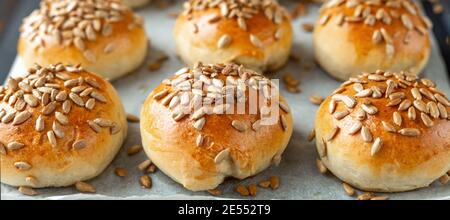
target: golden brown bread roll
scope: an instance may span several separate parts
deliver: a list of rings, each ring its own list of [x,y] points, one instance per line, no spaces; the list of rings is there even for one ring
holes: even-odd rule
[[[362,72],[373,72],[379,69],[395,71],[407,70],[414,74],[418,74],[423,69],[427,62],[430,54],[430,46],[429,30],[432,25],[428,18],[421,14],[420,10],[414,2],[409,0],[385,0],[369,1],[347,0],[331,0],[323,5],[320,12],[320,16],[316,23],[314,30],[314,47],[316,60],[326,72],[341,80],[345,80]]]
[[[178,17],[174,31],[177,50],[184,62],[190,66],[199,61],[206,63],[224,63],[233,62],[241,64],[258,71],[268,71],[277,69],[284,65],[288,58],[292,42],[292,29],[289,16],[276,0],[254,1],[240,1],[236,0],[228,1],[200,0],[189,0],[184,5],[185,11]]]
[[[436,87],[435,83],[428,79],[416,79],[416,75],[378,71],[376,73],[364,74],[346,81],[321,104],[316,116],[315,128],[317,148],[322,161],[331,172],[342,180],[362,190],[388,192],[394,192],[405,191],[427,186],[450,170],[450,103],[446,95]]]
[[[36,188],[66,186],[95,177],[105,169],[118,152],[127,134],[127,126],[125,112],[119,97],[112,85],[99,76],[85,71],[81,67],[58,64],[45,67],[36,66],[30,69],[27,76],[8,79],[5,86],[0,86],[0,136],[1,182],[13,186],[30,186]]]
[[[227,64],[205,65],[199,64],[192,68],[184,68],[177,72],[175,76],[166,80],[152,92],[144,103],[141,112],[141,136],[145,151],[155,165],[174,180],[182,184],[185,188],[195,191],[212,189],[218,186],[228,176],[242,179],[257,174],[272,164],[278,164],[287,145],[293,129],[292,118],[286,101],[276,93],[278,90],[271,81],[257,73],[234,64]]]
[[[57,63],[76,65],[80,64],[86,69],[112,80],[130,72],[139,67],[145,59],[148,41],[143,26],[143,20],[126,7],[118,0],[96,0],[92,1],[84,0],[44,0],[38,9],[25,19],[21,28],[21,35],[18,45],[18,51],[26,66],[30,67],[37,63],[44,66]]]

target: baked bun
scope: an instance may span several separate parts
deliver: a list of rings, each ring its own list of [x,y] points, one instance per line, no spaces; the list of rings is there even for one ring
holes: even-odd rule
[[[127,126],[125,112],[119,97],[112,85],[99,76],[85,71],[80,67],[59,64],[46,67],[37,66],[30,69],[27,76],[8,79],[5,86],[0,86],[0,120],[1,182],[13,186],[28,186],[36,188],[69,186],[79,181],[90,179],[100,174],[108,165],[119,151],[127,133]]]
[[[177,19],[174,31],[175,37],[175,41],[178,53],[184,62],[190,66],[199,61],[206,63],[224,63],[235,62],[258,71],[268,71],[277,69],[284,65],[288,58],[292,42],[292,32],[291,21],[286,12],[275,0],[255,1],[241,1],[237,0],[225,1],[201,0],[189,0],[184,5],[185,10]]]
[[[450,124],[449,120],[450,104],[445,94],[436,87],[435,83],[428,79],[416,79],[415,75],[411,74],[377,71],[376,73],[360,75],[347,81],[322,103],[316,115],[315,128],[317,148],[322,161],[331,172],[343,181],[363,190],[385,192],[397,192],[411,190],[427,186],[450,170]]]
[[[330,0],[322,6],[319,17],[314,29],[314,47],[316,60],[324,70],[333,76],[343,81],[355,76],[362,72],[373,72],[379,69],[398,71],[407,70],[413,74],[418,74],[426,65],[430,55],[431,43],[430,45],[429,30],[432,25],[428,18],[421,14],[420,10],[412,0],[389,0],[369,1],[347,0]]]
[[[86,70],[100,74],[104,77],[111,80],[127,74],[140,66],[146,57],[148,41],[143,26],[143,20],[122,4],[120,0],[43,0],[39,8],[24,20],[18,45],[18,52],[27,67],[31,67],[36,63],[45,66],[56,63],[76,65],[81,64]]]
[[[142,7],[146,5],[152,1],[150,0],[123,0],[123,3],[127,6],[133,8],[137,8]]]
[[[257,174],[272,164],[278,164],[291,136],[293,127],[292,118],[287,104],[283,97],[279,96],[277,87],[268,79],[253,71],[234,64],[225,64],[207,65],[197,64],[193,69],[183,68],[171,79],[166,80],[149,95],[142,107],[140,124],[142,141],[145,151],[155,165],[174,180],[180,183],[186,188],[193,191],[207,190],[215,188],[227,177],[233,177],[241,179]]]

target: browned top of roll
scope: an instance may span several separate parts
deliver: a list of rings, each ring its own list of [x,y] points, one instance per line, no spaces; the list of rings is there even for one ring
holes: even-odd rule
[[[26,76],[7,79],[6,86],[0,86],[0,146],[2,153],[2,170],[12,170],[8,165],[15,166],[17,170],[29,170],[38,165],[31,161],[39,161],[41,167],[61,168],[65,166],[61,162],[68,158],[77,158],[81,159],[107,151],[109,146],[101,144],[108,141],[109,137],[120,132],[124,127],[120,113],[123,108],[119,98],[113,87],[105,80],[99,76],[85,71],[81,67],[58,64],[47,67],[38,66],[31,68]],[[46,158],[42,160],[38,158]]]
[[[25,18],[20,29],[21,35],[21,39],[26,40],[27,44],[21,41],[19,45],[19,51],[21,52],[26,49],[26,45],[30,45],[36,50],[52,50],[57,54],[59,50],[75,49],[74,54],[77,49],[83,57],[90,62],[94,63],[99,55],[103,53],[108,54],[121,47],[128,47],[127,38],[131,37],[128,33],[136,29],[142,29],[143,20],[129,9],[119,0],[45,0],[40,3],[40,8],[32,12],[29,16]],[[142,31],[133,32],[132,36],[142,34]]]
[[[362,56],[367,55],[370,49],[379,45],[384,45],[387,57],[393,57],[398,51],[400,54],[407,53],[420,53],[424,48],[430,48],[429,37],[429,30],[432,26],[431,22],[428,18],[421,14],[419,7],[411,0],[378,0],[370,1],[348,0],[331,0],[324,4],[320,11],[320,16],[315,32],[333,33],[338,30],[345,31],[349,37],[350,41],[354,43],[358,52]],[[329,40],[333,40],[332,35]]]
[[[446,95],[436,87],[435,83],[428,79],[421,79],[401,73],[394,73],[379,71],[375,73],[366,73],[347,81],[323,102],[317,114],[316,131],[321,134],[323,146],[330,142],[347,156],[361,165],[368,165],[375,170],[383,168],[385,164],[395,164],[400,166],[400,171],[407,172],[434,157],[442,159],[444,164],[449,156],[445,156],[443,160],[441,155],[449,155],[450,147],[450,138],[449,134],[450,126],[450,103]],[[322,156],[326,156],[326,149],[322,149]]]
[[[240,1],[236,0],[228,1],[200,0],[191,0],[186,2],[184,6],[185,10],[179,17],[177,23],[177,29],[181,25],[191,24],[192,33],[195,33],[194,45],[204,45],[210,48],[239,48],[245,55],[257,57],[263,57],[264,53],[263,49],[280,41],[286,42],[290,42],[292,31],[290,25],[290,18],[284,9],[280,6],[276,0],[254,1]]]

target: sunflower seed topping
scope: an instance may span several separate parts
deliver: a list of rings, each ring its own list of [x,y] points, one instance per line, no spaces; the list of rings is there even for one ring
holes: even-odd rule
[[[420,135],[420,131],[418,129],[412,128],[403,128],[398,131],[398,133],[405,136],[409,136],[413,137],[418,136]]]
[[[376,138],[371,148],[371,156],[373,156],[379,152],[383,144],[382,140],[380,138]]]

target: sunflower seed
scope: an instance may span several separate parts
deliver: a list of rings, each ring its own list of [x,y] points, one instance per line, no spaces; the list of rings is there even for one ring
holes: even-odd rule
[[[287,122],[285,117],[283,116],[285,115],[280,115],[280,120],[281,126],[284,132],[285,131],[289,128],[288,127]]]
[[[429,99],[433,101],[436,101],[436,99],[433,95],[433,93],[429,91],[430,90],[424,88],[420,88],[419,91],[420,93]]]
[[[19,142],[14,142],[16,141],[12,142],[7,145],[7,149],[10,150],[17,150],[23,148],[25,145]]]
[[[91,97],[97,99],[95,100],[99,101],[103,103],[106,103],[107,101],[106,97],[99,93],[100,92],[93,91],[90,95]]]
[[[217,43],[217,47],[220,49],[227,47],[230,45],[232,39],[229,35],[225,34],[223,35],[219,38],[219,39]]]
[[[198,147],[202,146],[204,140],[204,136],[201,134],[199,134],[196,139],[196,146]]]
[[[113,125],[113,121],[107,119],[101,118],[97,118],[92,121],[101,127],[112,127]]]
[[[71,92],[70,94],[69,92],[69,97],[76,105],[80,106],[84,106],[84,102],[82,98],[76,94]]]
[[[168,94],[168,90],[166,89],[163,90],[155,94],[153,97],[155,100],[159,100],[166,96]]]
[[[393,118],[394,124],[398,125],[396,126],[401,126],[402,122],[402,118],[400,114],[401,113],[395,112],[393,114]]]
[[[247,130],[247,126],[246,124],[242,122],[237,120],[233,120],[231,124],[233,127],[234,128],[240,132],[243,132]]]
[[[29,187],[24,186],[20,186],[18,189],[18,191],[24,195],[31,196],[35,196],[39,194],[33,189]]]
[[[332,129],[329,134],[325,137],[325,141],[330,141],[335,137],[338,132],[339,132],[340,128],[334,125]]]
[[[367,143],[368,143],[372,142],[373,136],[372,138],[372,134],[368,127],[364,126],[362,126],[361,131],[361,135],[363,140]]]
[[[143,148],[142,145],[134,145],[130,147],[129,147],[127,151],[127,153],[129,156],[134,155],[142,151]]]
[[[120,124],[115,122],[113,122],[112,126],[110,128],[110,134],[114,135],[115,134],[116,134],[121,131],[121,127],[122,128]]]
[[[39,100],[34,96],[29,94],[25,94],[24,97],[24,101],[31,107],[35,107],[39,104]]]
[[[89,120],[88,123],[88,124],[90,127],[94,132],[99,133],[101,132],[101,127],[94,122]]]
[[[354,134],[360,130],[362,126],[362,123],[358,121],[354,121],[350,127],[347,132],[349,134]]]
[[[434,96],[438,102],[445,106],[450,107],[450,102],[447,98],[440,94],[436,93],[435,95],[434,93]]]
[[[403,128],[398,131],[398,133],[405,136],[409,136],[413,137],[418,136],[420,135],[420,131],[418,129],[412,128]]]
[[[323,174],[327,173],[328,169],[327,168],[323,163],[321,160],[317,159],[316,160],[316,164],[318,169],[321,174]]]
[[[381,43],[383,39],[381,32],[379,30],[375,30],[372,35],[372,42],[375,44]]]
[[[357,103],[355,99],[353,97],[346,95],[338,94],[336,94],[332,96],[332,99],[336,101],[340,101],[344,102],[345,105],[349,108],[354,108]]]
[[[97,59],[94,53],[90,50],[85,50],[83,53],[85,59],[90,62],[93,63],[95,63]]]
[[[355,189],[348,184],[347,183],[343,183],[343,186],[344,190],[348,196],[354,196],[356,192],[355,193]]]
[[[56,147],[57,145],[55,134],[53,131],[48,131],[47,134],[48,142],[53,146],[51,147]]]
[[[410,100],[406,99],[402,102],[401,102],[398,108],[399,111],[404,111],[408,109],[412,104],[412,102]]]
[[[27,183],[28,184],[31,186],[37,186],[38,182],[38,181],[35,177],[31,176],[27,176],[25,179],[25,180]]]
[[[2,121],[2,123],[6,123],[5,124],[9,123],[15,118],[16,112],[17,111],[13,111],[8,113],[7,113],[3,116]]]
[[[193,123],[193,127],[200,131],[201,130],[202,130],[205,124],[206,120],[204,117],[202,118],[201,118],[197,120]]]
[[[359,92],[363,90],[364,90],[364,88],[362,84],[360,83],[354,83],[353,85],[353,89],[357,92]]]
[[[31,169],[32,167],[29,163],[21,161],[17,162],[14,163],[15,168],[19,170],[23,170],[23,171]]]
[[[183,112],[178,112],[180,113],[174,113],[172,116],[172,117],[175,121],[179,121],[184,118],[187,114]]]
[[[393,93],[389,95],[389,99],[393,100],[396,99],[401,99],[405,98],[405,93],[403,92],[395,92],[397,93]]]
[[[395,82],[389,79],[389,80],[386,81],[387,86],[386,90],[385,95],[386,98],[390,96],[388,95],[391,95],[394,90],[396,86]]]
[[[250,41],[254,46],[259,48],[263,48],[263,44],[261,40],[256,36],[252,34],[250,34]]]
[[[143,188],[147,188],[147,189],[152,187],[152,182],[151,178],[147,175],[143,175],[145,176],[142,176],[139,178],[140,184]]]
[[[95,88],[100,89],[100,85],[95,79],[91,78],[89,78],[89,77],[85,79],[86,83]]]
[[[67,100],[65,101],[64,101],[62,105],[62,109],[63,113],[68,114],[70,112],[72,104],[70,103],[73,103],[68,100]]]
[[[418,109],[420,111],[426,113],[428,113],[428,111],[425,103],[421,100],[415,100],[413,103],[414,107]]]
[[[223,160],[230,156],[230,150],[231,149],[227,148],[223,150],[218,153],[214,159],[214,162],[217,164],[221,163]]]
[[[42,107],[41,113],[45,115],[50,115],[56,108],[57,103],[53,101],[54,102],[51,102],[43,108]]]
[[[206,113],[205,109],[206,111],[206,109],[207,108],[203,107],[199,109],[194,112],[191,117],[194,120],[196,120],[203,117]]]
[[[54,121],[52,127],[53,130],[56,137],[62,139],[60,138],[64,138],[65,135],[62,127],[57,121]]]
[[[386,105],[388,107],[396,106],[397,105],[401,103],[402,101],[402,99],[400,98],[395,98],[397,99],[393,99],[389,101]]]
[[[373,115],[377,113],[378,111],[378,110],[374,105],[368,104],[365,104],[361,105],[361,108],[368,114]]]
[[[434,124],[433,122],[428,115],[422,112],[421,115],[422,122],[428,127],[432,127]]]
[[[25,111],[21,112],[15,115],[15,116],[12,123],[14,125],[19,125],[23,123],[28,120],[31,116],[32,114],[28,111]]]
[[[437,104],[437,105],[439,112],[440,118],[445,119],[448,117],[448,113],[446,107],[440,103]]]
[[[319,105],[323,102],[324,98],[321,96],[314,95],[309,97],[310,102],[314,104]]]
[[[337,119],[340,120],[345,117],[349,114],[349,111],[347,110],[343,110],[341,111],[336,112],[332,115]]]
[[[389,123],[384,121],[382,121],[383,129],[386,131],[394,133],[397,132],[395,127]]]
[[[95,106],[96,102],[94,98],[90,98],[85,104],[85,108],[89,110],[92,110]]]
[[[336,108],[336,102],[335,100],[331,100],[329,103],[328,110],[330,114],[333,114]]]
[[[83,139],[81,139],[76,141],[72,144],[72,148],[75,150],[80,150],[86,147],[87,145],[87,141]]]
[[[368,79],[372,81],[378,81],[376,82],[383,81],[387,80],[387,78],[381,75],[376,74],[372,74],[368,76]]]
[[[327,155],[327,144],[322,138],[320,143],[317,143],[317,147],[318,153],[320,158],[326,157]]]
[[[430,116],[434,118],[435,119],[439,118],[439,115],[440,113],[436,103],[432,101],[431,101],[427,103],[427,109],[429,112]]]
[[[147,170],[148,167],[152,164],[151,160],[147,159],[149,160],[146,160],[142,162],[138,165],[138,169],[141,171],[143,171]]]
[[[75,188],[79,191],[85,193],[95,193],[96,191],[96,189],[91,185],[85,182],[78,182],[75,184]]]
[[[403,15],[402,13],[401,18],[402,23],[407,29],[412,30],[414,26],[411,20],[408,15],[404,14]]]
[[[373,156],[377,153],[378,153],[381,148],[383,144],[382,140],[380,138],[376,138],[371,148],[371,156]]]

